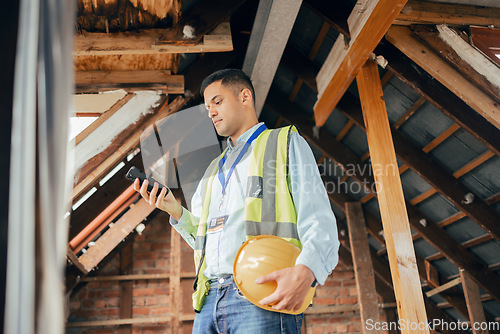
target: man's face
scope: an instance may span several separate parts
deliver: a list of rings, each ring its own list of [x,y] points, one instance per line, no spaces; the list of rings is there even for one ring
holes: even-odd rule
[[[242,122],[242,102],[239,95],[237,97],[232,90],[221,83],[221,81],[216,81],[205,88],[204,95],[205,105],[208,111],[208,115],[212,120],[218,134],[225,137],[231,136],[238,132]]]

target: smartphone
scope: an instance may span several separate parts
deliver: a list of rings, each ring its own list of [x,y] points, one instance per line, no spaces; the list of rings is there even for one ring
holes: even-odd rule
[[[159,191],[158,189],[157,195],[160,193],[163,188],[167,188],[166,195],[169,193],[170,189],[164,185],[160,182],[151,177],[147,177],[145,173],[139,169],[134,166],[132,166],[126,174],[126,176],[129,180],[133,181],[137,178],[139,179],[141,184],[147,179],[148,181],[148,186],[147,188],[148,192],[151,192],[153,188],[155,182],[157,182],[159,186]]]

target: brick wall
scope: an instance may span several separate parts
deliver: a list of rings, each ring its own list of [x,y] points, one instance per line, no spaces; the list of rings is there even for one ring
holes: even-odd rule
[[[136,235],[133,244],[134,253],[133,268],[133,274],[150,274],[169,273],[171,228],[169,224],[167,215],[160,213],[148,223],[146,228],[142,235]],[[71,298],[69,303],[70,311],[69,321],[91,321],[115,319],[119,319],[120,295],[120,282],[92,282],[83,287]],[[170,289],[168,280],[142,280],[133,282],[132,318],[140,318],[161,317],[170,313]],[[353,305],[357,303],[357,294],[353,268],[339,263],[333,274],[329,277],[325,285],[318,287],[314,301],[314,306],[343,305]],[[342,313],[332,314],[306,315],[304,322],[305,333],[312,333],[316,334],[325,333],[361,333],[361,323],[359,311],[348,311]],[[192,279],[182,278],[181,283],[182,308],[179,313],[194,314],[191,307]],[[83,333],[88,334],[121,334],[118,326],[67,328],[67,334]],[[132,333],[139,334],[170,333],[170,326],[166,323],[161,324],[132,325]],[[181,241],[182,252],[181,259],[181,272],[194,272],[194,267],[192,259],[192,251],[185,242]],[[120,262],[118,254],[100,270],[99,275],[118,275]],[[182,333],[191,333],[192,322],[183,322]]]
[[[169,274],[171,228],[166,214],[160,213],[146,224],[146,228],[141,235],[136,235],[133,241],[134,258],[133,263],[133,274]],[[119,319],[120,295],[120,282],[92,282],[88,283],[70,298],[68,321],[73,322]],[[132,288],[132,318],[147,318],[167,316],[170,312],[170,289],[168,279],[152,279],[150,280],[134,280]],[[170,327],[168,323],[144,324],[132,325],[132,333],[137,334],[170,333]],[[94,334],[121,334],[118,326],[67,328],[66,333],[71,334],[77,333]],[[194,268],[191,249],[182,241],[181,246],[182,272],[194,272]],[[189,303],[183,303],[181,313],[193,313],[190,304],[193,279],[182,279],[183,300],[187,300]],[[118,254],[99,270],[99,276],[119,275],[120,257]],[[183,332],[191,333],[192,323],[188,321],[183,324]]]

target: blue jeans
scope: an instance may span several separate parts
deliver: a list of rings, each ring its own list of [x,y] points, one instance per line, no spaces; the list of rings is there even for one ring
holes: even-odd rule
[[[295,315],[281,313],[264,310],[254,305],[247,300],[236,287],[232,276],[227,277],[211,283],[209,292],[201,312],[196,315],[193,326],[193,333],[200,334],[218,333],[231,334],[256,334],[260,333],[267,334],[281,333],[286,334],[300,333],[303,318],[303,314]]]

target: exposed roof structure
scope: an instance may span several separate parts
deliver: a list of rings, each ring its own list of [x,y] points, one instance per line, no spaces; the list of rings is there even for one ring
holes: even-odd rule
[[[116,91],[104,111],[81,109],[80,115],[91,114],[100,117],[76,137],[77,167],[72,203],[85,198],[71,214],[68,254],[67,290],[75,289],[83,276],[96,273],[98,267],[144,219],[155,212],[132,189],[123,175],[130,166],[144,167],[139,142],[152,124],[187,107],[201,103],[198,92],[201,80],[215,70],[231,66],[242,68],[251,76],[257,91],[260,119],[270,127],[295,123],[313,149],[337,219],[341,243],[340,258],[347,263],[352,262],[345,203],[354,201],[362,203],[378,294],[394,302],[393,288],[362,107],[355,77],[369,57],[377,60],[402,185],[428,318],[447,316],[455,320],[469,320],[461,272],[468,274],[479,287],[486,320],[500,319],[500,25],[500,5],[497,0],[375,1],[337,1],[305,0],[294,5],[240,0],[192,1],[172,1],[159,7],[155,1],[134,0],[121,9],[116,2],[95,2],[79,1],[75,58],[77,92],[105,95],[104,91]],[[187,155],[179,159],[177,168],[187,168],[193,156]],[[213,159],[222,146],[210,146]]]

